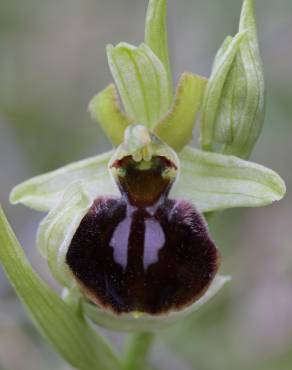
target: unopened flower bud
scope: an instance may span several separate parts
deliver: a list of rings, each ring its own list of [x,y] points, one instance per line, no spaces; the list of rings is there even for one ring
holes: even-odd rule
[[[244,0],[240,23],[239,34],[233,39],[227,38],[216,56],[211,77],[206,91],[202,117],[201,143],[204,150],[218,151],[218,146],[222,145],[220,151],[225,154],[234,155],[244,158],[249,157],[261,132],[264,116],[264,80],[261,60],[259,52],[255,21],[253,0]]]

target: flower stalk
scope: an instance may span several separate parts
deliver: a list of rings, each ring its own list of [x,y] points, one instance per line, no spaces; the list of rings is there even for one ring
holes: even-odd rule
[[[132,335],[129,341],[125,359],[125,363],[123,369],[124,370],[137,370],[135,369],[144,370],[149,370],[149,367],[147,365],[147,359],[152,346],[155,339],[155,334],[150,332],[143,332]]]

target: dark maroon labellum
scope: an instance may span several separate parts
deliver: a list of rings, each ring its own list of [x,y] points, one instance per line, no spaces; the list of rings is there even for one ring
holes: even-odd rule
[[[113,163],[114,169],[122,169],[118,174],[118,181],[122,198],[98,198],[82,221],[73,238],[66,257],[67,263],[85,293],[91,301],[116,313],[125,313],[137,311],[155,315],[183,308],[191,304],[201,297],[210,285],[218,269],[220,257],[216,247],[210,238],[204,221],[192,205],[184,201],[169,199],[168,194],[174,180],[168,174],[170,170],[176,169],[176,165],[164,157],[156,156],[149,162],[136,162],[129,156]]]

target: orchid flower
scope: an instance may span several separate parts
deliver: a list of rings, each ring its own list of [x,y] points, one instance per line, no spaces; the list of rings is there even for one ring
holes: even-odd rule
[[[35,177],[17,186],[12,190],[10,199],[13,204],[22,204],[38,211],[48,212],[37,232],[37,247],[46,260],[54,277],[64,289],[62,299],[51,291],[32,270],[3,214],[0,223],[0,259],[9,278],[30,314],[43,333],[67,361],[78,369],[119,369],[122,365],[100,334],[85,319],[90,318],[98,325],[115,330],[142,333],[139,340],[148,340],[143,332],[154,332],[191,314],[216,294],[231,277],[219,275],[220,253],[208,230],[207,215],[233,207],[256,207],[268,205],[283,198],[286,186],[278,174],[248,159],[261,131],[264,114],[264,82],[256,31],[253,0],[244,0],[239,30],[238,34],[225,40],[217,53],[209,79],[187,72],[183,73],[174,92],[168,52],[166,21],[166,0],[151,0],[148,8],[144,43],[136,47],[126,43],[107,47],[108,62],[114,82],[93,98],[89,105],[90,114],[98,122],[113,145],[113,149],[105,153],[73,163],[49,173]],[[200,149],[189,145],[200,112]]]

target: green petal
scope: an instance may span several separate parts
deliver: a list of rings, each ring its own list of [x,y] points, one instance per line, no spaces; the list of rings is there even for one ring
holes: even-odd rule
[[[254,207],[267,205],[275,201],[282,199],[286,190],[284,182],[275,172],[260,165],[240,159],[236,157],[206,152],[188,147],[186,147],[179,156],[181,167],[181,171],[180,176],[171,193],[170,197],[182,198],[190,201],[203,213],[212,211],[216,211],[236,207]]]
[[[110,44],[107,48],[107,51],[110,68],[117,86],[127,114],[136,123],[144,125],[151,129],[168,110],[170,103],[169,99],[167,73],[162,63],[149,47],[144,43],[137,48],[126,43],[122,43],[114,47]]]
[[[65,190],[62,200],[53,208],[44,220],[40,224],[37,236],[37,244],[38,248],[42,254],[47,260],[52,273],[56,280],[61,284],[65,286],[70,287],[76,283],[66,263],[66,257],[68,248],[77,229],[81,221],[86,214],[93,203],[93,199],[87,195],[82,187],[82,183],[78,182],[71,185]]]
[[[132,121],[121,109],[118,98],[118,94],[115,86],[112,84],[105,89],[93,98],[89,105],[89,110],[93,119],[97,121],[111,142],[116,146],[120,145],[123,140],[125,130]]]
[[[245,36],[245,32],[240,32],[235,36],[231,42],[229,38],[226,39],[217,54],[209,81],[207,85],[202,109],[201,130],[201,144],[203,149],[208,150],[213,150],[213,138],[217,113],[219,106],[223,87],[231,67],[240,45]]]
[[[31,267],[9,224],[1,208],[0,209],[0,261],[8,278],[29,314],[31,318],[44,336],[54,347],[65,360],[74,367],[81,370],[118,370],[120,367],[116,358],[103,338],[90,327],[82,317],[78,316],[72,307],[67,304],[41,280]]]
[[[170,99],[172,99],[173,92],[172,89],[172,76],[169,58],[168,45],[167,24],[166,20],[167,14],[167,0],[150,0],[149,2],[146,19],[145,34],[145,42],[152,50],[160,60],[163,64],[168,76],[169,94]]]
[[[197,301],[192,305],[185,309],[177,312],[173,312],[166,315],[157,316],[145,315],[139,315],[135,318],[132,314],[115,315],[108,311],[103,310],[92,304],[87,301],[83,302],[85,313],[97,324],[111,330],[126,332],[156,331],[174,324],[181,319],[182,319],[198,310],[201,306],[208,302],[212,297],[216,295],[221,288],[230,280],[230,277],[222,276],[217,275],[215,278],[207,292]]]
[[[165,142],[178,152],[191,140],[197,114],[201,106],[203,96],[207,81],[205,78],[188,73],[184,73],[181,77],[179,81],[173,106],[166,116],[157,124],[154,130],[155,134],[159,136]]]
[[[68,185],[77,181],[82,181],[85,191],[93,196],[104,195],[111,195],[118,194],[116,186],[110,176],[108,169],[108,162],[113,154],[113,150],[95,157],[76,162],[49,173],[35,177],[15,187],[12,191],[10,197],[11,203],[16,204],[21,203],[27,206],[40,211],[47,211],[53,208],[61,198],[65,189]]]

